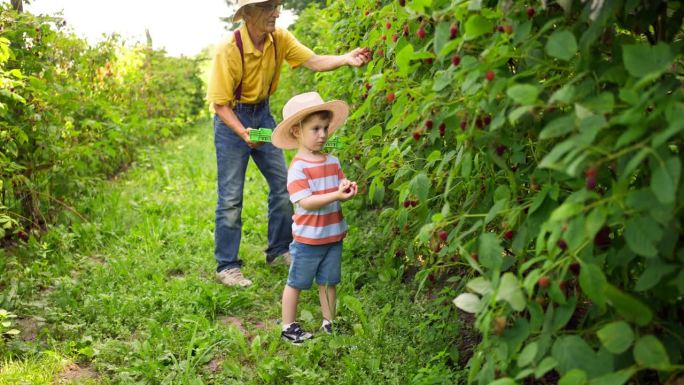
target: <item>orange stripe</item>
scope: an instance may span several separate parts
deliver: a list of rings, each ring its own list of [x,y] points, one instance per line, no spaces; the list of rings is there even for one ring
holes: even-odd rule
[[[287,187],[288,192],[292,195],[302,190],[309,189],[310,187],[307,179],[301,179],[300,180],[296,180],[288,184]]]
[[[329,237],[317,239],[304,237],[293,235],[294,240],[301,243],[312,245],[319,245],[333,243],[344,239],[347,233],[345,232],[339,235]]]
[[[320,215],[314,214],[308,214],[310,215],[302,214],[293,216],[293,220],[297,225],[302,226],[322,227],[334,224],[340,223],[343,219],[341,211],[338,211],[327,214]]]
[[[337,164],[326,164],[326,165],[311,167],[307,167],[303,169],[304,174],[310,179],[315,179],[338,175],[339,171],[339,168]]]
[[[339,187],[333,187],[335,188],[325,189],[327,190],[313,191],[312,193],[313,195],[317,195],[329,193],[333,192],[338,191]]]

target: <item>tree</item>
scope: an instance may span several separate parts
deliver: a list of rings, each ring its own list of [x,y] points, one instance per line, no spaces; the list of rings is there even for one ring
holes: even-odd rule
[[[22,0],[11,0],[11,4],[13,9],[15,9],[18,13],[22,13],[23,11],[23,4]]]

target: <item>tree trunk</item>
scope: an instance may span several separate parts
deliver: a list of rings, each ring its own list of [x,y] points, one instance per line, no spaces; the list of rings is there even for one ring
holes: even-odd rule
[[[23,1],[21,0],[11,0],[11,4],[14,10],[15,9],[18,13],[22,13],[23,11]]]

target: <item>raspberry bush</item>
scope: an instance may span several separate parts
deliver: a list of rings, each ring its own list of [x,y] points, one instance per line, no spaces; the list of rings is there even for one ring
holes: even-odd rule
[[[665,383],[682,372],[684,268],[681,177],[684,123],[682,2],[593,1],[521,2],[423,0],[366,2],[358,0],[332,3],[323,10],[309,8],[295,25],[295,36],[322,52],[345,52],[356,46],[371,47],[375,57],[366,67],[315,75],[298,71],[285,78],[278,95],[283,100],[297,92],[316,89],[326,97],[349,100],[353,113],[343,133],[347,145],[342,155],[355,179],[367,189],[359,212],[372,211],[355,222],[372,239],[384,239],[373,246],[378,276],[392,280],[419,266],[418,283],[438,279],[458,291],[452,303],[463,312],[472,313],[481,339],[468,363],[470,384],[546,383],[583,384]]]

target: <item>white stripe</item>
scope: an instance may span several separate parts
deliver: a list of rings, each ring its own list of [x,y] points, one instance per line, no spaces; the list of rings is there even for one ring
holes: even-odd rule
[[[333,188],[339,185],[338,174],[329,176],[321,178],[313,179],[309,180],[309,185],[312,191],[313,192],[322,191]]]
[[[299,205],[295,205],[295,214],[300,215],[323,215],[335,212],[337,211],[341,211],[341,207],[339,201],[335,201],[317,210],[308,210],[304,209]]]
[[[288,171],[287,183],[288,185],[293,182],[297,180],[306,180],[307,178],[305,174],[303,172],[301,168],[293,167],[291,167]]]
[[[312,191],[308,189],[304,189],[297,192],[298,193],[292,194],[290,196],[290,200],[292,203],[296,203],[299,201],[312,195]]]
[[[316,239],[321,238],[325,238],[343,234],[348,228],[347,223],[343,220],[336,224],[321,227],[307,226],[296,226],[294,223],[292,227],[295,236],[299,236]]]

